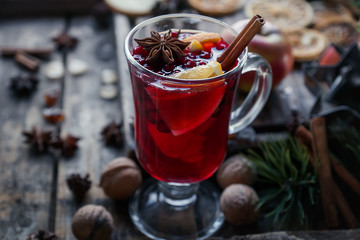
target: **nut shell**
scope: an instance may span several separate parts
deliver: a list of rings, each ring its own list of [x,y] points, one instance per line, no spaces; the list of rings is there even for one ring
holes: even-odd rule
[[[224,214],[227,221],[234,225],[245,225],[253,223],[258,219],[258,211],[256,211],[256,207],[259,200],[257,195],[255,191],[252,187],[242,184],[232,184],[225,189],[222,194],[220,198],[220,207]]]
[[[100,185],[103,189],[104,193],[110,198],[118,200],[124,200],[132,196],[135,192],[140,186],[142,182],[141,172],[139,168],[134,161],[126,157],[121,157],[113,160],[105,166],[101,176]]]
[[[244,156],[239,154],[233,156],[228,159],[222,164],[217,172],[216,176],[219,186],[223,189],[231,184],[240,183],[248,185],[252,185],[256,178],[256,172],[253,164]]]
[[[93,205],[89,204],[82,207],[76,212],[73,218],[72,225],[72,229],[73,233],[78,240],[85,240],[89,239],[96,240],[109,240],[113,231],[113,220],[111,215],[103,206]]]

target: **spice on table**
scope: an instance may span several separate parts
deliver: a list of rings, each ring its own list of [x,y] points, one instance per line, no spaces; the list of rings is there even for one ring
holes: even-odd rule
[[[54,106],[57,102],[60,96],[60,91],[57,89],[53,89],[48,91],[44,94],[43,98],[44,96],[44,101],[46,106],[49,107],[50,107]]]
[[[102,86],[101,86],[99,90],[99,94],[101,98],[108,100],[114,99],[116,98],[118,94],[118,90],[116,86],[112,84],[106,84]]]
[[[71,228],[72,226],[72,231],[75,236],[78,240],[109,240],[111,236],[114,229],[113,220],[111,214],[102,206],[89,204],[82,207],[77,211],[73,217],[72,223]]]
[[[238,183],[245,184],[250,186],[255,182],[256,174],[255,168],[252,162],[245,157],[245,156],[241,154],[237,154],[227,159],[220,167],[216,174],[216,178],[218,183],[223,190],[228,186],[232,184]]]
[[[107,125],[102,129],[101,133],[106,144],[106,145],[110,146],[110,145],[114,146],[118,146],[122,144],[123,142],[122,134],[121,132],[121,128],[122,124],[121,123],[117,123],[114,121],[113,121]]]
[[[23,52],[17,52],[15,56],[15,61],[17,62],[26,68],[32,71],[37,71],[40,65],[40,60],[27,54]]]
[[[18,52],[22,52],[33,56],[42,57],[47,57],[52,54],[53,48],[51,47],[38,47],[30,48],[12,47],[2,47],[0,51],[3,57],[4,56],[15,56]]]
[[[63,77],[65,72],[63,63],[60,61],[56,61],[58,60],[50,62],[45,66],[45,76],[50,79],[53,80],[57,80]]]
[[[84,198],[91,186],[91,180],[89,180],[89,174],[87,174],[83,177],[79,174],[71,174],[66,180],[66,182],[69,188],[73,194],[77,202],[81,202]]]
[[[55,43],[56,44],[58,49],[62,49],[65,48],[65,47],[70,49],[75,47],[78,42],[78,39],[69,35],[64,31],[61,32],[61,33],[52,39]]]
[[[125,157],[121,157],[113,160],[107,164],[103,170],[101,175],[100,186],[102,187],[105,194],[112,199],[123,200],[130,198],[140,186],[142,182],[142,177],[140,169],[132,159]]]
[[[253,188],[244,184],[232,184],[225,188],[225,189],[221,195],[220,200],[220,207],[224,214],[227,221],[234,225],[245,225],[253,223],[257,221],[259,213],[257,209],[257,205],[259,200],[257,194]]]
[[[51,145],[53,148],[61,150],[61,154],[65,157],[69,157],[73,156],[75,152],[78,148],[77,143],[80,139],[80,138],[72,136],[71,134],[67,134],[65,138],[58,137],[58,139],[52,142]]]
[[[327,145],[327,138],[325,126],[326,123],[324,117],[317,117],[310,120],[311,132],[301,125],[296,129],[295,134],[297,140],[306,146],[313,166],[317,169],[319,177],[325,219],[328,227],[330,228],[339,225],[334,225],[336,219],[338,222],[337,210],[339,210],[349,228],[354,228],[358,225],[355,217],[341,191],[331,175],[331,166],[339,176],[352,188],[357,188],[360,184],[347,170],[337,163],[329,155]],[[325,172],[330,170],[330,174]],[[354,190],[355,192],[359,192],[359,190]],[[329,194],[333,194],[330,197]],[[331,204],[330,206],[326,204]]]
[[[46,131],[38,130],[37,127],[34,126],[31,131],[22,131],[22,134],[26,137],[25,142],[26,143],[33,147],[35,149],[40,152],[44,152],[50,145],[52,137],[52,131]]]
[[[65,116],[60,108],[52,107],[54,108],[47,108],[43,109],[42,114],[44,119],[48,122],[54,124],[62,122],[65,120]]]
[[[325,120],[322,118],[313,118],[310,122],[310,126],[313,137],[313,150],[315,159],[318,159],[319,163],[318,171],[321,193],[321,197],[323,208],[324,215],[327,227],[332,228],[336,228],[339,224],[339,220],[337,214],[335,193],[333,185],[335,184],[332,178],[330,161],[329,161],[327,141],[325,125]]]
[[[27,236],[26,240],[59,240],[59,238],[53,233],[52,232],[39,229],[35,232]]]
[[[17,95],[21,96],[30,94],[33,90],[34,91],[37,86],[38,82],[38,79],[33,75],[27,75],[21,74],[13,77],[11,77],[9,86],[11,90],[13,90]]]

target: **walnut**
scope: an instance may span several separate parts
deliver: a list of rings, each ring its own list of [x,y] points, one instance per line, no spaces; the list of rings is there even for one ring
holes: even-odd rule
[[[102,187],[105,194],[112,199],[123,200],[131,197],[140,186],[142,182],[142,177],[140,169],[132,159],[125,157],[121,157],[113,160],[105,166],[101,176],[100,185]]]
[[[248,185],[252,185],[254,183],[256,176],[256,172],[254,166],[246,157],[241,154],[238,154],[233,156],[228,159],[222,164],[217,172],[216,176],[219,186],[223,189],[232,184],[236,183],[240,183]]]
[[[226,188],[222,193],[220,199],[220,207],[224,214],[227,221],[234,225],[244,225],[253,223],[257,220],[258,216],[258,212],[256,209],[258,201],[258,197],[255,191],[252,187],[242,184],[232,184]]]
[[[90,239],[95,240],[108,240],[111,236],[114,228],[113,225],[113,220],[111,215],[104,207],[97,205],[88,204],[80,208],[75,214],[73,218],[72,225],[72,229],[73,233],[78,240],[86,240]]]

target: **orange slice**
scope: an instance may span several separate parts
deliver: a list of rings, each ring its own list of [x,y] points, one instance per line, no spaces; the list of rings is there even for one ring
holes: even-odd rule
[[[187,42],[191,42],[192,40],[196,40],[200,42],[200,43],[204,43],[208,42],[219,43],[217,42],[221,41],[221,37],[218,33],[206,32],[200,32],[202,33],[198,33],[191,35],[188,37],[182,40],[182,41]]]
[[[193,39],[187,48],[189,49],[189,51],[193,52],[197,52],[203,50],[203,46],[202,45],[198,40],[194,39]]]
[[[222,69],[221,64],[216,61],[212,61],[207,64],[198,66],[172,75],[173,78],[182,79],[204,79],[214,77],[222,74],[223,73]]]

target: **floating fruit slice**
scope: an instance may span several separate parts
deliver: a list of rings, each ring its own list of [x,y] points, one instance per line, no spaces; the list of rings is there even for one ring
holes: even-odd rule
[[[189,83],[183,84],[180,82],[174,82],[164,81],[152,84],[146,88],[148,93],[162,118],[171,131],[176,137],[196,128],[207,120],[212,115],[219,105],[225,93],[226,87],[224,78],[219,80],[208,83],[188,84]],[[222,74],[214,62],[214,66],[209,67],[204,70],[205,75]],[[211,68],[211,72],[207,70]]]
[[[209,42],[217,43],[221,41],[221,37],[218,33],[206,32],[200,32],[202,33],[197,33],[189,36],[182,40],[182,41],[187,42],[191,42],[192,40],[196,40],[200,42],[200,43],[204,43]]]
[[[203,135],[197,133],[185,134],[178,136],[174,137],[172,134],[162,133],[158,131],[155,125],[148,123],[147,128],[158,149],[168,158],[180,158],[184,161],[188,162],[200,160],[203,156],[202,151],[203,151],[202,146],[206,139]]]
[[[193,52],[197,52],[203,50],[203,46],[202,45],[198,40],[194,39],[192,40],[191,41],[191,42],[188,47],[189,51]]]
[[[183,71],[172,75],[173,78],[182,79],[204,79],[214,77],[222,74],[223,72],[221,66],[221,64],[216,61],[211,61],[206,65],[202,65]]]

